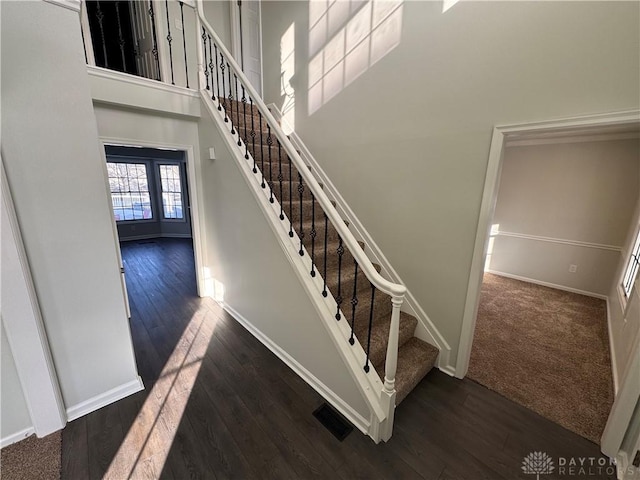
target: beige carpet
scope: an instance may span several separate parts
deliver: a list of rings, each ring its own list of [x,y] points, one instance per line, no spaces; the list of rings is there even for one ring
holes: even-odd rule
[[[60,431],[39,439],[33,435],[0,451],[0,479],[5,480],[59,480],[61,475],[61,433]]]
[[[599,443],[613,400],[613,389],[608,338],[605,301],[485,273],[468,376],[474,380],[582,436]]]

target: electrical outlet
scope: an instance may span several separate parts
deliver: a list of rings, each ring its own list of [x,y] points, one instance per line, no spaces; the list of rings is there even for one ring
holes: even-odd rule
[[[175,24],[175,28],[180,31],[182,30],[182,26],[181,21],[177,18],[174,19]]]
[[[576,273],[577,271],[578,266],[574,264],[570,264],[569,267],[569,273]]]

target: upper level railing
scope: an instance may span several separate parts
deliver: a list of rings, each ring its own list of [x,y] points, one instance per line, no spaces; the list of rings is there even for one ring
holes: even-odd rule
[[[189,88],[197,88],[196,51],[197,34],[196,29],[196,13],[194,1],[158,0],[113,1],[107,0],[83,0],[81,12],[81,24],[84,44],[85,58],[88,64],[159,81],[169,84]]]

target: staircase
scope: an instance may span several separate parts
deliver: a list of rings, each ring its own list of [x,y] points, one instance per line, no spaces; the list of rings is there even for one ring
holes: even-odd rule
[[[391,438],[395,407],[401,403],[437,362],[445,365],[450,349],[412,297],[301,141],[293,134],[304,156],[294,146],[205,18],[202,0],[193,3],[177,2],[170,10],[168,1],[156,12],[152,1],[148,10],[136,13],[152,27],[147,50],[131,52],[136,59],[138,68],[126,63],[125,41],[119,16],[116,29],[111,28],[106,42],[101,5],[96,3],[95,19],[101,32],[102,48],[92,48],[93,37],[84,25],[90,23],[84,10],[82,27],[87,63],[96,64],[95,51],[103,56],[98,64],[110,64],[118,69],[188,89],[197,84],[202,101],[221,133],[237,164],[293,267],[344,363],[369,409],[370,417],[365,419],[358,411],[355,423],[377,442]],[[174,59],[172,29],[175,23],[174,34],[182,37],[183,62],[178,50]],[[196,49],[197,69],[190,65],[187,45]],[[195,22],[185,21],[185,7],[189,18],[192,9]],[[343,399],[336,397],[330,400],[337,408]],[[106,47],[116,44],[120,46],[119,52]],[[329,186],[327,192],[321,182],[323,178]],[[167,21],[158,22],[156,16]]]
[[[273,200],[281,205],[281,219],[287,222],[295,235],[302,239],[302,256],[309,255],[313,261],[310,275],[322,278],[327,289],[320,292],[325,296],[331,294],[344,312],[336,312],[336,321],[347,320],[352,328],[350,343],[357,341],[363,346],[368,346],[369,360],[380,377],[384,379],[386,354],[389,341],[392,305],[391,296],[377,290],[372,296],[372,284],[357,270],[355,258],[345,247],[335,227],[325,219],[325,214],[318,204],[310,190],[276,138],[267,122],[255,106],[232,99],[218,97],[217,99],[237,134],[244,140],[240,146],[245,145],[245,160],[252,162],[254,173],[258,174],[261,185]],[[400,311],[397,369],[395,383],[397,406],[434,366],[439,353],[438,349],[414,336],[418,321],[414,316]],[[363,250],[368,247],[362,242],[358,243]],[[369,324],[371,310],[373,312],[370,331]],[[379,272],[381,266],[373,264]]]

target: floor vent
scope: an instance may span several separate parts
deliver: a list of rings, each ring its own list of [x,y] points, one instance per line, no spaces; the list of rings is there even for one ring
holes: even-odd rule
[[[351,432],[353,430],[353,426],[339,413],[333,408],[326,403],[323,403],[320,407],[313,412],[314,417],[319,420],[321,424],[335,436],[339,441],[343,441]]]

